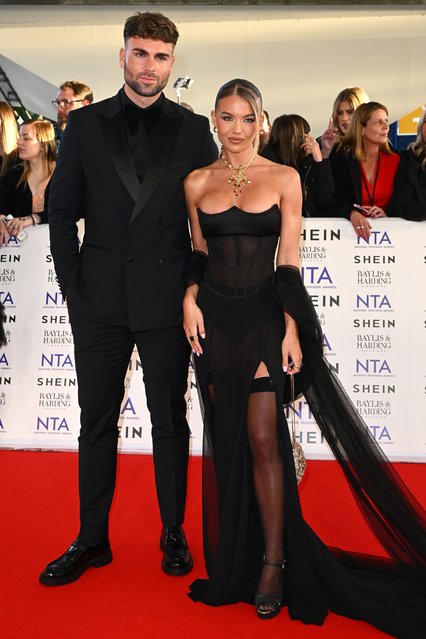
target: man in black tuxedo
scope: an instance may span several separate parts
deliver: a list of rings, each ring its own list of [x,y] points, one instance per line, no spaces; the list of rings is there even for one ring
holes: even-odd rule
[[[189,349],[182,326],[181,307],[184,291],[184,267],[191,253],[182,181],[191,170],[209,164],[218,157],[207,119],[195,114],[166,99],[162,91],[166,85],[174,62],[173,51],[179,35],[174,24],[162,14],[145,12],[127,18],[124,29],[124,47],[120,52],[120,64],[124,71],[125,84],[116,96],[70,113],[51,187],[49,206],[51,249],[61,290],[66,297],[75,345],[75,358],[81,413],[79,445],[80,533],[65,553],[46,567],[39,578],[44,585],[62,585],[75,580],[90,566],[102,567],[112,560],[108,534],[108,516],[115,485],[119,411],[124,393],[124,378],[135,343],[142,363],[148,408],[151,416],[156,487],[162,523],[160,542],[163,552],[162,569],[170,575],[183,575],[192,568],[192,560],[182,527],[185,506],[189,437],[185,400],[189,355]],[[85,219],[85,236],[79,252],[76,223],[81,216]]]

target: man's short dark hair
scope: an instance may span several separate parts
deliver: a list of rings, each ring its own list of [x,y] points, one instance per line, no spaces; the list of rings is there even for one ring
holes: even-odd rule
[[[94,99],[92,90],[87,85],[80,81],[76,80],[69,80],[62,83],[59,88],[60,90],[64,90],[68,88],[72,90],[74,94],[77,99],[86,100],[90,103],[92,103]]]
[[[136,37],[162,41],[166,43],[172,43],[174,48],[179,37],[179,34],[175,24],[168,18],[161,13],[147,12],[137,12],[126,20],[123,34],[125,43],[130,37]]]

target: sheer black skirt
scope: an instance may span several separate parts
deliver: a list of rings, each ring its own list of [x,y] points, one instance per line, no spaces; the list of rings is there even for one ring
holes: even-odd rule
[[[291,617],[307,623],[322,624],[328,610],[356,619],[362,619],[401,639],[421,639],[426,630],[425,513],[400,479],[371,436],[322,356],[321,332],[313,309],[296,269],[278,270],[275,284],[251,295],[227,297],[202,284],[197,301],[204,315],[207,330],[203,356],[194,359],[204,422],[203,483],[203,526],[205,559],[209,580],[195,580],[191,587],[191,598],[213,606],[240,602],[253,603],[261,571],[264,548],[261,523],[253,487],[251,454],[247,436],[246,415],[251,383],[260,363],[264,362],[274,383],[285,484],[284,504],[276,504],[285,510],[284,548],[287,561],[284,576],[284,601]],[[326,547],[302,518],[289,433],[283,410],[283,402],[288,393],[288,377],[282,372],[281,345],[285,330],[282,310],[289,312],[298,322],[304,360],[302,372],[297,375],[296,386],[303,391],[316,420],[338,461],[366,518],[391,558],[387,560],[347,553]]]

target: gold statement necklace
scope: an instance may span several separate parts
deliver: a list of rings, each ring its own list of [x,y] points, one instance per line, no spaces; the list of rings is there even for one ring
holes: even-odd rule
[[[240,165],[233,165],[228,162],[224,154],[222,154],[222,161],[226,168],[236,172],[229,177],[228,182],[231,186],[233,190],[236,197],[238,197],[241,193],[246,184],[250,184],[251,181],[244,173],[245,170],[252,166],[256,158],[256,153],[253,157],[248,163]]]

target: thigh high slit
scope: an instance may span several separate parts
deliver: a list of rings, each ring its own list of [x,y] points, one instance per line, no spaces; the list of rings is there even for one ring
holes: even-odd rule
[[[261,383],[271,386],[258,394],[273,397],[277,439],[283,477],[282,490],[274,493],[277,512],[283,511],[282,546],[286,562],[283,585],[284,601],[291,618],[314,624],[322,624],[329,610],[354,619],[361,619],[400,639],[423,639],[426,626],[426,519],[424,511],[407,488],[370,434],[322,354],[322,334],[312,305],[296,269],[281,267],[275,272],[261,268],[263,244],[261,214],[240,214],[232,210],[232,224],[224,223],[225,214],[207,215],[202,228],[209,241],[209,268],[199,291],[198,302],[204,316],[206,335],[203,345],[204,355],[194,360],[204,423],[203,456],[203,524],[204,550],[208,579],[199,579],[191,584],[191,599],[215,606],[243,601],[253,603],[261,572],[266,540],[253,475],[254,461],[249,423],[255,423],[263,411],[258,404],[252,420],[250,400],[256,398],[253,380],[261,362],[266,366],[270,378]],[[384,559],[328,548],[304,520],[300,505],[289,431],[282,404],[288,396],[288,377],[283,373],[281,347],[285,331],[283,310],[293,316],[298,325],[303,355],[303,369],[296,377],[296,393],[303,392],[318,425],[343,471],[361,511],[390,558]],[[249,223],[251,235],[247,241],[237,230],[246,233]],[[231,227],[232,242],[222,229]],[[261,286],[249,286],[256,275]],[[234,286],[229,287],[231,270]]]

